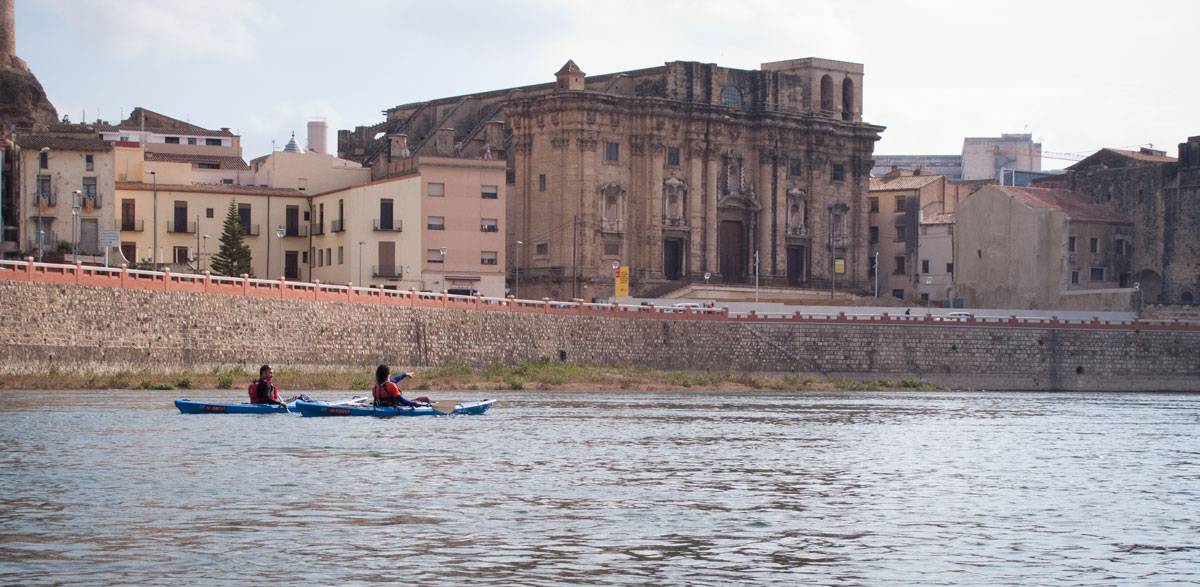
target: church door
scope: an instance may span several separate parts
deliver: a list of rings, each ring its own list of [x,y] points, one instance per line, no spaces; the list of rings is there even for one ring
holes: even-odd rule
[[[746,270],[745,236],[742,221],[721,221],[718,239],[719,253],[719,268],[723,281],[727,283],[740,283],[744,281]]]

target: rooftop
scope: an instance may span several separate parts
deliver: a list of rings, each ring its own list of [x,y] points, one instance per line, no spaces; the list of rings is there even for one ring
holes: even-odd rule
[[[30,134],[26,135],[18,135],[15,142],[23,149],[39,150],[43,148],[48,148],[52,150],[83,151],[112,151],[112,144],[97,138],[71,137],[37,134]]]
[[[294,196],[307,198],[310,194],[296,190],[290,189],[222,184],[156,184],[141,182],[116,182],[116,189],[149,191],[155,189],[161,192],[187,192],[229,194],[260,195]]]
[[[869,191],[876,191],[912,190],[922,188],[943,178],[941,175],[911,174],[905,174],[901,175],[890,173],[886,176],[869,178]]]
[[[126,119],[115,125],[105,123],[100,125],[98,130],[113,131],[119,130],[132,131],[144,131],[159,134],[181,134],[236,137],[227,127],[217,130],[208,129],[137,106]]]
[[[220,165],[220,169],[235,170],[250,170],[249,166],[241,157],[225,156],[213,156],[182,154],[165,153],[146,151],[144,159],[147,161],[166,162],[195,163],[216,163]]]
[[[1056,209],[1065,213],[1070,220],[1078,221],[1123,224],[1132,223],[1129,219],[1105,209],[1086,200],[1084,196],[1066,189],[1004,186],[994,186],[998,189],[1019,201],[1034,208],[1047,209]]]

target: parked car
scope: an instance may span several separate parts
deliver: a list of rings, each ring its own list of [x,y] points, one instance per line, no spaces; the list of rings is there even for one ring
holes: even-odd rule
[[[973,313],[960,311],[958,312],[952,312],[935,317],[935,320],[945,321],[964,322],[973,318]]]

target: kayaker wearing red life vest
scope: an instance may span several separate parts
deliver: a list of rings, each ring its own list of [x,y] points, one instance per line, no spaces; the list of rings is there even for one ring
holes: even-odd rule
[[[278,388],[272,384],[273,370],[270,365],[263,365],[260,369],[259,374],[259,378],[250,384],[249,390],[250,402],[254,404],[274,404],[286,407],[286,404],[279,399]]]
[[[390,369],[387,365],[379,365],[375,373],[376,383],[373,390],[374,405],[378,407],[387,407],[400,406],[415,407],[432,404],[431,400],[427,397],[422,396],[411,400],[403,397],[397,383],[404,379],[413,377],[412,372],[405,372],[389,379]]]

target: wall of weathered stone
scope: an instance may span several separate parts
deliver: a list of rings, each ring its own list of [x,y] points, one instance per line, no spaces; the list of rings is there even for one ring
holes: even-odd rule
[[[728,369],[822,374],[831,377],[886,378],[916,377],[957,387],[995,389],[1134,390],[1200,390],[1200,332],[951,325],[801,324],[634,318],[498,312],[294,300],[40,283],[0,281],[0,373],[64,370],[175,369],[270,363],[283,367],[368,369],[379,362],[418,367],[458,362],[480,365],[550,357],[565,349],[570,362],[607,366],[648,366],[666,369]]]

